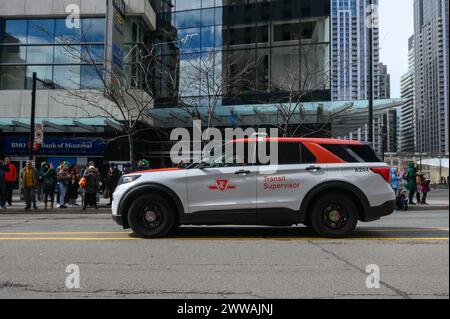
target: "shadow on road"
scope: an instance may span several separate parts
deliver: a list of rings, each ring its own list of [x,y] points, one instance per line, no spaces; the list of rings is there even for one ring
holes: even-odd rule
[[[286,239],[320,239],[322,238],[309,228],[305,227],[245,227],[223,226],[195,227],[193,226],[185,226],[178,229],[166,238],[179,239],[255,239],[277,239],[281,240]],[[409,238],[413,239],[422,238],[448,238],[448,229],[430,228],[361,228],[356,230],[350,238],[357,239],[375,239],[392,238],[405,239]],[[133,233],[129,236],[136,237]]]

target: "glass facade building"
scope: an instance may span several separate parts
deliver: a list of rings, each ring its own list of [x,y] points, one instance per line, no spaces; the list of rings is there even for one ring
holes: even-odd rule
[[[207,106],[207,94],[212,91],[218,95],[218,105],[264,104],[278,102],[294,92],[305,101],[329,101],[331,97],[330,90],[330,0],[324,0],[178,0],[160,1],[154,7],[158,13],[161,26],[158,53],[161,59],[155,71],[157,99],[156,107],[176,107],[180,98],[188,100],[190,105]]]
[[[104,61],[105,33],[105,18],[85,18],[80,21],[81,27],[70,29],[66,27],[66,19],[6,19],[0,20],[1,27],[0,32],[0,90],[14,90],[31,89],[31,80],[33,72],[38,73],[39,78],[58,87],[69,89],[101,88],[101,81],[96,74],[93,65],[103,65]],[[43,84],[39,83],[41,89]]]
[[[40,79],[51,84],[56,88],[73,89],[102,89],[103,82],[100,76],[103,71],[105,62],[106,24],[105,18],[101,17],[91,18],[85,17],[80,20],[80,28],[67,28],[65,18],[45,19],[0,19],[0,90],[16,90],[31,89],[32,75],[34,71]],[[151,38],[150,30],[145,24],[140,17],[129,17],[126,21],[124,34],[125,44],[125,53],[135,46],[142,46],[149,45]],[[125,63],[125,73],[131,85],[137,87],[141,85],[143,76],[138,67],[138,56],[127,56]],[[43,84],[38,81],[38,89],[43,89]]]

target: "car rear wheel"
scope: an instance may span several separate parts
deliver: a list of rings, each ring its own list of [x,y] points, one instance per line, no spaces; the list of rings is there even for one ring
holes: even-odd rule
[[[143,238],[157,238],[166,236],[173,228],[175,223],[175,216],[170,204],[169,204],[165,198],[157,195],[145,195],[135,200],[128,211],[128,221],[130,226],[134,233]]]
[[[311,225],[316,232],[322,236],[332,238],[341,238],[350,236],[354,231],[358,222],[358,212],[355,203],[350,199],[344,195],[338,194],[329,194],[318,199],[317,203],[313,206],[311,220]]]

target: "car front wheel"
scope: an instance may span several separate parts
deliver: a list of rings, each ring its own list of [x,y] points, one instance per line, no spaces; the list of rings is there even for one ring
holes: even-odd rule
[[[331,194],[321,197],[313,207],[311,219],[311,225],[316,232],[322,236],[332,238],[341,238],[350,236],[354,231],[358,222],[358,214],[356,206],[353,201],[344,195],[338,194]]]
[[[166,236],[173,228],[175,223],[175,215],[166,199],[157,195],[145,195],[135,200],[128,211],[128,221],[130,226],[134,233],[143,238],[158,238]]]

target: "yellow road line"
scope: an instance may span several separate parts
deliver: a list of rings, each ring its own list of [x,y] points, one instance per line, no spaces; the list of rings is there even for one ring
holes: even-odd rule
[[[91,231],[93,232],[0,232],[0,235],[60,235],[113,235],[132,234],[132,231],[126,231],[104,232],[97,232]],[[356,233],[361,232],[420,232],[443,231],[449,231],[449,228],[418,228],[416,229],[362,229],[356,230]],[[249,229],[250,232],[253,229]]]
[[[449,237],[407,238],[355,238],[339,239],[313,238],[285,238],[281,237],[277,238],[267,237],[240,237],[236,238],[228,237],[210,237],[212,238],[204,237],[191,237],[183,238],[169,238],[155,239],[152,241],[159,240],[171,241],[178,240],[205,241],[252,241],[261,240],[268,241],[266,240],[279,241],[449,241]],[[88,237],[84,238],[80,237],[7,237],[1,238],[0,236],[0,241],[124,241],[145,240],[145,239],[130,237],[103,237],[105,238]]]
[[[108,235],[127,234],[131,234],[131,232],[130,231],[126,232],[122,231],[119,231],[115,232],[0,232],[0,235],[101,235],[103,234]]]

